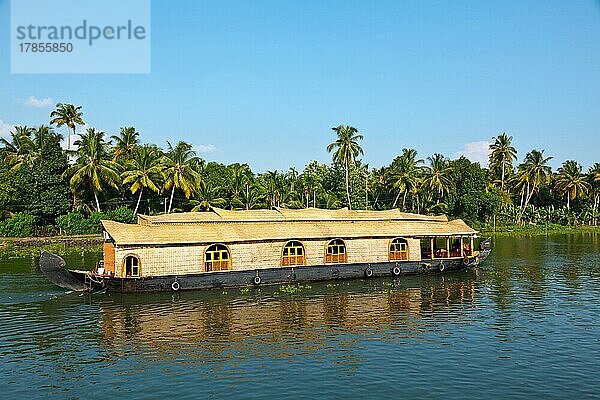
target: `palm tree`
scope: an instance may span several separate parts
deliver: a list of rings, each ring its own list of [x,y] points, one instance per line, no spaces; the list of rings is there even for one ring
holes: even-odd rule
[[[512,162],[516,159],[517,151],[511,144],[513,137],[509,136],[505,133],[503,133],[497,137],[493,137],[494,143],[489,146],[491,152],[489,156],[490,164],[490,169],[497,168],[499,163],[501,171],[501,190],[504,191],[506,166],[512,167]]]
[[[586,195],[591,188],[591,185],[586,180],[586,176],[582,172],[582,166],[574,160],[566,160],[558,170],[558,174],[556,180],[556,188],[561,194],[566,194],[567,202],[567,209],[570,209],[570,201],[582,196]]]
[[[113,161],[118,162],[123,158],[125,164],[130,158],[135,148],[139,146],[139,134],[134,127],[121,127],[119,135],[112,135],[111,139],[115,140],[115,144],[113,147],[114,154]]]
[[[526,207],[529,203],[534,193],[538,191],[541,185],[548,182],[552,172],[551,167],[547,163],[554,157],[544,157],[544,150],[539,151],[534,149],[526,155],[524,163],[519,166],[519,179],[522,183],[522,198],[525,194],[523,207]]]
[[[596,225],[596,211],[600,202],[600,163],[594,163],[588,172],[588,175],[593,195],[593,203],[592,208],[593,220],[593,224]]]
[[[47,144],[50,140],[58,138],[58,140],[62,140],[62,135],[57,133],[50,127],[46,125],[41,125],[36,129],[34,131],[34,137],[33,141],[36,148],[40,150]]]
[[[277,207],[281,205],[282,191],[282,179],[278,171],[271,171],[267,170],[260,178],[261,184],[261,189],[269,207]]]
[[[428,157],[431,166],[425,168],[424,179],[423,183],[426,186],[437,194],[437,200],[436,204],[439,204],[443,196],[444,192],[448,192],[449,187],[451,184],[450,174],[452,173],[452,169],[443,155],[436,153],[432,157]]]
[[[248,204],[244,204],[242,199],[245,195],[246,199],[249,195],[249,189],[253,176],[252,172],[248,164],[233,163],[226,168],[230,171],[229,183],[230,199],[231,201],[230,208],[234,209],[236,205],[244,205],[248,210]]]
[[[191,211],[195,212],[200,211],[207,211],[214,206],[221,207],[225,205],[226,199],[219,197],[218,193],[222,188],[218,186],[213,186],[206,180],[202,179],[199,183],[196,195],[197,200],[192,200],[190,201],[194,206]]]
[[[378,209],[378,203],[381,196],[386,192],[387,188],[386,184],[388,180],[389,168],[384,167],[374,170],[372,174],[371,187],[371,192],[375,195],[372,205],[373,209]]]
[[[71,135],[71,128],[74,136],[75,134],[76,124],[83,125],[84,123],[82,116],[81,106],[76,107],[71,104],[58,103],[55,110],[51,112],[50,117],[52,118],[49,124],[59,127],[66,125],[68,129],[68,139],[67,150],[71,151],[71,145],[70,141]]]
[[[295,192],[295,184],[299,174],[295,167],[290,167],[289,170],[288,174],[290,182],[290,193],[294,194]]]
[[[166,179],[164,185],[165,190],[171,189],[170,201],[168,211],[170,213],[172,209],[174,193],[176,189],[183,191],[185,196],[189,199],[192,193],[196,191],[199,185],[200,175],[195,171],[194,166],[198,164],[198,157],[196,157],[196,152],[192,150],[192,145],[180,140],[174,148],[167,140],[168,151],[162,161],[166,167],[165,171]]]
[[[32,138],[32,134],[34,133],[35,129],[25,126],[15,126],[14,131],[10,132],[11,139],[10,141],[4,138],[0,138],[0,145],[2,145],[0,152],[3,161],[11,167],[11,170],[16,171],[20,169],[24,165],[31,165],[39,156],[39,149]]]
[[[589,172],[592,177],[593,180],[597,182],[599,182],[600,180],[600,163],[596,163],[590,168],[590,172]]]
[[[327,146],[327,150],[330,154],[336,148],[332,158],[335,163],[344,164],[346,189],[346,195],[348,208],[351,209],[349,174],[349,168],[354,162],[359,155],[364,154],[363,150],[360,146],[357,141],[363,139],[363,135],[358,134],[358,130],[352,126],[341,125],[332,128],[336,133],[338,137],[336,141]]]
[[[138,147],[133,150],[131,157],[126,164],[126,171],[120,175],[123,180],[123,184],[127,184],[131,185],[130,190],[133,195],[139,190],[139,194],[134,213],[136,216],[142,197],[143,189],[147,188],[157,193],[160,192],[160,187],[163,176],[162,171],[164,167],[161,162],[160,153],[158,149],[153,146],[145,145],[142,147]]]
[[[396,196],[392,207],[396,207],[398,201],[401,194],[403,193],[403,209],[405,209],[407,195],[411,190],[419,185],[419,177],[423,160],[417,160],[417,151],[414,149],[408,149],[404,148],[402,155],[396,158],[392,163],[390,176],[392,180],[392,186],[398,190],[398,194]]]
[[[76,164],[65,171],[64,176],[71,176],[69,183],[74,194],[80,186],[87,184],[93,193],[96,204],[97,211],[101,212],[98,196],[103,190],[105,184],[118,189],[121,179],[119,174],[120,166],[108,159],[108,145],[104,140],[104,132],[96,130],[95,128],[88,128],[74,144],[79,147],[76,152],[77,156]]]

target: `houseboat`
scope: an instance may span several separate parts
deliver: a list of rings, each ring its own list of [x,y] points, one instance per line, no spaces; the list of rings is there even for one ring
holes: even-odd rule
[[[475,267],[490,254],[490,240],[484,240],[476,251],[474,244],[477,232],[459,219],[450,221],[445,215],[431,216],[400,212],[396,209],[386,211],[303,209],[285,209],[232,211],[213,207],[210,211],[168,214],[155,216],[139,215],[137,224],[127,224],[111,221],[101,221],[104,238],[103,257],[91,271],[67,270],[63,258],[43,251],[40,258],[40,268],[50,281],[62,287],[78,291],[93,291],[104,290],[125,292],[169,291],[289,283],[320,280],[362,278],[420,273],[435,273]]]

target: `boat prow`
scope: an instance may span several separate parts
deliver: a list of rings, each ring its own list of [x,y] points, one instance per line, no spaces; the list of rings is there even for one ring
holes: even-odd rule
[[[88,288],[78,275],[64,268],[66,264],[63,258],[46,251],[42,251],[40,258],[39,265],[41,272],[45,275],[48,280],[58,286],[75,291],[86,291]]]

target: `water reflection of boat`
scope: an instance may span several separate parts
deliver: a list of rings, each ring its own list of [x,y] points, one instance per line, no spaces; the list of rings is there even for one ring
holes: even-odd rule
[[[293,295],[277,293],[277,288],[266,290],[255,289],[242,293],[237,290],[231,290],[226,295],[219,291],[210,291],[165,295],[158,294],[133,296],[115,295],[105,298],[96,297],[102,316],[103,337],[110,343],[125,341],[139,344],[156,345],[174,343],[197,343],[245,340],[250,337],[256,337],[275,342],[288,335],[309,335],[321,329],[330,329],[351,332],[388,326],[402,321],[402,329],[412,330],[418,329],[420,319],[436,314],[442,320],[455,320],[464,317],[463,306],[475,304],[475,280],[472,272],[456,274],[456,279],[440,276],[408,278],[408,282],[392,282],[383,278],[368,282],[356,281],[333,286],[320,283],[312,285],[310,290]]]
[[[60,257],[44,252],[40,259],[40,270],[55,284],[74,290],[91,291],[106,289],[119,292],[170,291],[326,280],[442,272],[474,267],[484,260],[490,253],[490,240],[483,242],[479,250],[475,250],[474,241],[477,232],[460,220],[449,221],[446,216],[431,216],[403,213],[398,210],[377,211],[329,210],[312,209],[292,210],[288,209],[231,211],[214,208],[209,212],[172,214],[156,216],[138,216],[138,224],[125,224],[109,221],[102,221],[105,238],[103,260],[91,271],[66,270]]]

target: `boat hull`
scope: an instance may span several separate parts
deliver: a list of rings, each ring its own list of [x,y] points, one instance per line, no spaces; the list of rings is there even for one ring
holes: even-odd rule
[[[189,290],[299,283],[303,282],[380,277],[390,276],[395,277],[410,274],[443,273],[475,267],[489,255],[489,250],[483,250],[477,255],[472,257],[415,261],[405,261],[346,264],[331,264],[311,266],[297,266],[224,271],[193,274],[135,277],[116,277],[99,275],[89,271],[64,270],[69,282],[68,288],[74,290],[93,291],[106,290],[116,292],[152,292]],[[49,263],[53,265],[65,265],[61,258],[45,251],[40,259],[40,267],[42,271],[49,269],[41,263]],[[60,286],[62,281],[49,280]],[[79,284],[73,283],[73,279],[78,280]]]

